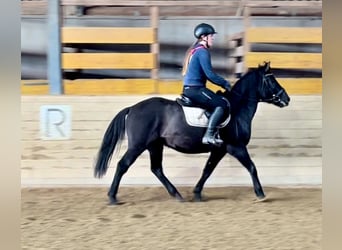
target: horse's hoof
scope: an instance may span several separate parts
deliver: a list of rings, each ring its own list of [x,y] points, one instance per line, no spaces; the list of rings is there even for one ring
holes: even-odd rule
[[[195,194],[193,198],[193,201],[196,202],[203,202],[203,199],[201,195],[199,194]]]
[[[177,201],[181,202],[185,202],[184,198],[179,194],[177,194],[174,196]]]
[[[267,201],[267,197],[265,196],[261,197],[257,197],[254,201],[254,203],[264,202]]]
[[[109,205],[117,205],[118,203],[117,199],[111,198],[109,198],[108,206]]]
[[[124,204],[124,202],[120,202],[116,199],[112,198],[110,198],[108,204],[108,205],[112,206],[113,205],[120,205]]]

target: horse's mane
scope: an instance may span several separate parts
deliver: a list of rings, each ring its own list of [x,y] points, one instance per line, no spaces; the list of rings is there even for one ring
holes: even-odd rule
[[[248,71],[239,78],[235,83],[232,88],[232,90],[237,89],[240,85],[241,87],[241,83],[244,83],[244,85],[246,81],[255,81],[255,77],[262,71],[265,69],[266,63],[263,65],[259,65],[258,68],[253,69]]]
[[[251,83],[255,86],[258,80],[258,77],[263,73],[265,73],[265,70],[269,70],[269,63],[264,62],[266,63],[264,65],[260,65],[256,68],[254,68],[248,71],[239,78],[233,85],[231,91],[227,91],[223,93],[221,91],[221,94],[227,98],[232,102],[236,102],[232,98],[231,92],[236,94],[235,98],[237,96],[241,96],[246,90],[247,89],[251,87]]]

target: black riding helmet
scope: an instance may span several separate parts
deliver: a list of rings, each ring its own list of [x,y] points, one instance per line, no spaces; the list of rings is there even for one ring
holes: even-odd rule
[[[214,27],[210,25],[205,23],[200,23],[202,24],[197,25],[194,30],[194,35],[198,40],[202,35],[206,35],[213,34],[217,33],[214,28]]]

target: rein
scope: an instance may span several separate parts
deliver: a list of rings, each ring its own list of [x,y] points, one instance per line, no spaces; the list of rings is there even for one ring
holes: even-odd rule
[[[259,100],[255,98],[256,99],[252,98],[249,98],[244,96],[233,89],[231,92],[233,94],[234,94],[242,99],[243,99],[254,102],[259,102]]]

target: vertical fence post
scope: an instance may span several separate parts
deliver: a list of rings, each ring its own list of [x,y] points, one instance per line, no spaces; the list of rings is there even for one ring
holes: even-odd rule
[[[243,69],[244,67],[244,72],[245,74],[248,70],[246,63],[246,57],[247,53],[251,50],[250,45],[247,40],[247,35],[248,29],[250,26],[250,21],[251,23],[250,16],[250,8],[247,6],[245,6],[244,9],[244,17],[243,21],[244,27],[243,44],[244,52],[244,64]]]
[[[151,77],[154,81],[154,92],[157,93],[159,92],[158,80],[159,76],[158,72],[159,70],[160,65],[159,62],[159,40],[158,36],[159,16],[159,7],[157,6],[152,6],[150,9],[150,17],[151,27],[154,29],[156,38],[154,43],[152,44],[151,45],[151,52],[155,54],[156,58],[156,63],[155,68],[151,70]]]
[[[62,78],[61,61],[61,18],[60,0],[49,0],[48,3],[48,71],[49,93],[52,95],[60,95],[64,93]]]

